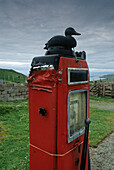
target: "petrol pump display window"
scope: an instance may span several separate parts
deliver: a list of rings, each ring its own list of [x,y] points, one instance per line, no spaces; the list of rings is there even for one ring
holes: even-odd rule
[[[85,120],[87,116],[87,90],[74,90],[76,91],[72,91],[69,93],[68,100],[68,137],[69,135],[68,141],[70,142],[76,138],[84,133],[85,129]]]
[[[88,69],[86,68],[68,68],[68,85],[80,84],[84,84],[88,83]]]

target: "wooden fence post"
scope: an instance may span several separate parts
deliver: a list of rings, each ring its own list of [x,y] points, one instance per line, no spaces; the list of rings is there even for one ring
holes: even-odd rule
[[[114,98],[114,84],[112,84],[112,88],[111,97]]]
[[[102,93],[103,98],[105,95],[105,83],[102,84],[103,87],[101,88],[103,88]]]

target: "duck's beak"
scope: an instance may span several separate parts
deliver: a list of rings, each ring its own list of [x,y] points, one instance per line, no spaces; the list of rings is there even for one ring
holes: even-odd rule
[[[47,44],[46,42],[44,49],[48,49]]]
[[[81,34],[75,31],[74,32],[72,35],[81,35]]]

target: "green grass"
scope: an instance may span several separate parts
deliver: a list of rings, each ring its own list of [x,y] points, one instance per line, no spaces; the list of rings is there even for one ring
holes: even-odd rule
[[[18,170],[23,169],[29,169],[29,125],[28,110],[28,106],[27,101],[23,101],[19,102],[20,101],[16,102],[4,102],[6,103],[0,102],[0,128],[1,126],[0,140],[2,141],[0,144],[0,169],[6,169],[10,170],[14,169]]]
[[[105,101],[104,102],[106,101],[107,102],[114,102],[114,98],[106,97],[100,97],[90,96],[90,100]]]
[[[25,101],[5,102],[0,102],[0,129],[2,133],[0,133],[0,142],[1,140],[0,147],[0,169],[5,170],[11,170],[16,169],[14,170],[19,170],[23,169],[24,170],[28,170],[29,168],[29,124],[28,107],[28,103],[25,99]],[[91,121],[90,128],[90,134],[89,139],[90,145],[97,145],[97,143],[103,139],[107,134],[111,132],[114,128],[113,121],[114,123],[114,116],[113,118],[114,112],[112,111],[106,111],[94,108],[90,108],[90,117]]]
[[[104,137],[112,131],[114,130],[114,112],[112,111],[106,110],[102,110],[95,108],[90,108],[90,120],[91,118],[90,131],[89,129],[90,134],[89,138],[89,142],[91,146],[93,145],[97,145],[97,143],[101,141]]]
[[[16,82],[25,83],[27,80],[27,76],[24,75],[24,74],[17,72],[13,70],[7,69],[0,69],[0,79],[4,80],[6,83],[14,83],[12,82],[18,83]]]

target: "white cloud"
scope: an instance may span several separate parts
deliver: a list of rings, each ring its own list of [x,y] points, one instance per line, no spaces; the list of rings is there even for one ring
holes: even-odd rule
[[[101,68],[101,69],[90,68],[90,71],[95,72],[114,72],[114,69],[105,69]]]
[[[30,65],[30,62],[26,63],[28,62],[21,62],[7,61],[0,61],[0,66],[4,65],[8,66],[6,65],[15,66],[19,66]]]

